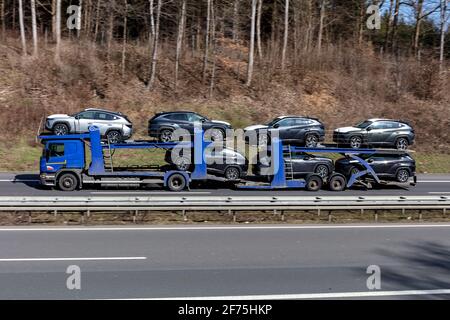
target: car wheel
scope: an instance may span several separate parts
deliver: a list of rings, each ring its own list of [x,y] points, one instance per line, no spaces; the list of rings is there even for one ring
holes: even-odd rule
[[[225,170],[224,175],[227,180],[238,180],[240,177],[240,170],[236,167],[229,167]]]
[[[329,181],[329,188],[330,190],[335,192],[339,192],[344,190],[346,185],[346,180],[344,176],[340,174],[336,174],[332,176]]]
[[[397,138],[396,144],[396,148],[399,150],[406,150],[408,148],[409,144],[408,140],[405,138],[399,138],[398,140]]]
[[[170,191],[173,191],[178,192],[184,190],[187,184],[185,177],[181,174],[175,173],[169,177],[167,181],[167,185]]]
[[[322,188],[323,182],[322,178],[320,176],[316,175],[311,175],[306,178],[306,189],[309,191],[314,191],[314,192],[318,191]]]
[[[223,130],[218,128],[212,128],[211,131],[210,136],[211,134],[211,140],[214,141],[223,141],[225,136],[225,134]]]
[[[349,171],[349,176],[355,175],[359,173],[361,171],[356,167],[352,166]]]
[[[78,186],[78,180],[77,178],[74,174],[70,173],[66,173],[61,175],[58,179],[58,186],[60,190],[65,191],[74,191]]]
[[[315,170],[315,173],[319,175],[322,179],[326,179],[327,178],[329,174],[329,170],[327,166],[325,165],[318,165]]]
[[[307,135],[305,141],[305,146],[309,148],[313,148],[317,147],[319,140],[318,136],[313,134],[309,134],[311,135]]]
[[[160,132],[160,136],[159,140],[162,142],[168,142],[172,141],[173,131],[169,129],[165,129]]]
[[[359,136],[354,136],[350,138],[350,147],[354,149],[357,149],[361,147],[362,143],[362,138]]]
[[[188,158],[184,157],[179,157],[175,162],[175,166],[176,166],[178,170],[183,171],[188,171],[190,167],[191,164]]]
[[[111,130],[113,131],[109,131],[106,136],[109,143],[113,144],[118,143],[122,141],[122,135],[119,131],[115,130]]]
[[[407,183],[410,177],[409,171],[405,169],[401,169],[397,172],[396,176],[396,180],[401,183]]]
[[[56,135],[67,135],[69,133],[69,129],[67,125],[66,124],[58,123],[53,128],[53,133]]]

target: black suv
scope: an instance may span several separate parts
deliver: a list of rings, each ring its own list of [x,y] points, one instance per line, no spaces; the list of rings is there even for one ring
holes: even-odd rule
[[[414,143],[415,133],[412,127],[406,122],[396,120],[378,119],[370,119],[351,127],[346,127],[335,129],[333,136],[333,141],[339,144],[350,145],[351,148],[359,148],[364,145],[384,147],[393,147],[399,150],[405,150]]]
[[[295,178],[303,177],[308,174],[315,173],[322,177],[322,179],[326,179],[334,170],[333,162],[331,159],[301,152],[293,154],[291,158],[284,158],[286,176],[291,176]],[[257,165],[253,166],[253,174],[260,176],[268,175],[272,177],[272,173],[264,174],[263,168],[267,172],[271,165],[271,158],[269,154],[267,157],[263,157],[259,159]]]
[[[194,134],[194,124],[200,122],[204,131],[209,130],[212,139],[216,141],[222,140],[225,138],[226,130],[232,128],[231,124],[223,121],[211,120],[199,114],[192,112],[184,112],[181,111],[177,112],[169,112],[159,113],[149,120],[148,125],[148,135],[157,139],[162,142],[168,142],[173,140],[173,132],[178,129],[186,129],[190,134]]]
[[[298,116],[281,116],[283,117],[278,117],[265,125],[256,125],[250,126],[244,129],[247,140],[253,132],[256,133],[257,141],[259,144],[263,145],[267,144],[268,134],[271,130],[275,129],[279,130],[279,135],[280,139],[289,143],[303,145],[309,147],[316,147],[320,142],[324,140],[325,134],[325,128],[322,122],[315,118]]]
[[[380,179],[385,180],[390,180],[404,183],[408,182],[409,178],[415,176],[416,166],[415,161],[411,156],[406,153],[402,154],[384,154],[362,155],[360,157],[368,162]],[[365,169],[359,162],[349,157],[345,157],[337,160],[335,163],[335,170],[348,178],[353,174],[355,174]]]

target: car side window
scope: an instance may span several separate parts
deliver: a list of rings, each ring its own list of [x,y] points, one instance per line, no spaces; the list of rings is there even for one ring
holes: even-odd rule
[[[385,127],[384,122],[377,122],[373,123],[370,127],[372,129],[384,129]]]
[[[85,112],[83,112],[79,114],[78,115],[78,119],[95,119],[95,112],[89,111]]]
[[[96,114],[96,120],[102,120],[109,121],[114,120],[114,116],[110,114],[98,112]]]
[[[284,119],[277,122],[277,123],[279,127],[286,127],[294,125],[294,120],[292,119]]]
[[[193,122],[200,121],[204,118],[196,114],[189,114],[188,117],[188,121]]]
[[[391,129],[400,128],[400,124],[397,122],[385,122],[385,128],[387,129]]]
[[[299,126],[304,126],[309,124],[309,121],[305,119],[295,119],[294,121],[294,125]]]
[[[181,114],[176,114],[168,115],[166,118],[170,120],[181,121],[186,121],[188,120],[187,115],[179,113]]]

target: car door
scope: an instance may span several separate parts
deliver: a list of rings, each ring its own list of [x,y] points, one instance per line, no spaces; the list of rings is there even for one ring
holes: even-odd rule
[[[210,121],[205,121],[205,118],[195,113],[191,113],[187,114],[187,126],[190,128],[187,130],[191,130],[189,131],[194,132],[194,126],[200,124],[201,126],[201,128],[204,132],[212,127],[212,123],[208,122]]]
[[[379,145],[384,143],[384,131],[385,125],[383,121],[378,121],[380,122],[376,122],[371,125],[366,129],[367,133],[367,143],[370,145]]]
[[[292,164],[293,170],[295,174],[302,174],[312,172],[314,171],[314,159],[311,155],[305,154],[296,154],[292,159]]]
[[[388,121],[386,122],[385,123],[385,127],[383,136],[383,140],[384,144],[393,144],[397,138],[398,132],[400,128],[400,124],[398,122]]]
[[[75,127],[76,125],[76,130],[78,133],[82,133],[89,132],[89,126],[93,125],[95,121],[95,112],[93,111],[86,111],[80,113],[76,116]]]

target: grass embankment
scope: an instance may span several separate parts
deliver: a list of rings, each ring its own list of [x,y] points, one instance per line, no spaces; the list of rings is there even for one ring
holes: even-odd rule
[[[31,145],[22,140],[17,144],[0,144],[0,171],[5,172],[34,171],[39,171],[39,159],[42,152],[42,147],[38,144]],[[129,150],[116,150],[113,160],[115,166],[152,165],[161,165],[165,164],[164,159],[165,152],[162,150]],[[434,174],[443,173],[450,173],[450,154],[445,154],[422,152],[415,152],[412,156],[417,160],[417,173],[430,173]]]

